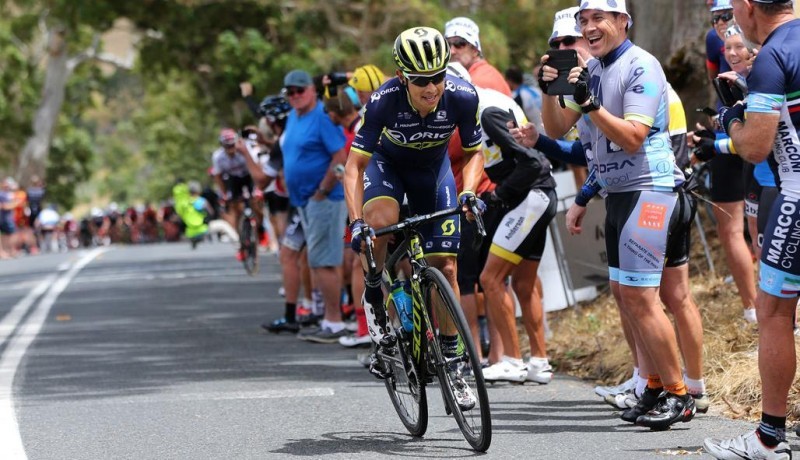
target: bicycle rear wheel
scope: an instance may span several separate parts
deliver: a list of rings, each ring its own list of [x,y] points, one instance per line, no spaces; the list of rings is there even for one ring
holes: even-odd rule
[[[409,433],[415,436],[423,436],[427,430],[428,420],[428,411],[424,372],[421,366],[414,362],[411,351],[412,343],[410,335],[401,328],[396,314],[393,314],[392,327],[396,332],[397,344],[393,348],[394,354],[380,353],[378,356],[392,373],[384,382],[395,410]],[[393,308],[392,302],[389,300],[389,309]]]
[[[437,268],[427,267],[422,273],[421,287],[424,301],[431,321],[429,339],[429,360],[433,361],[445,401],[467,442],[477,451],[485,452],[491,444],[492,430],[489,402],[481,367],[468,324],[452,289],[443,274]],[[455,357],[445,356],[442,347],[442,335],[458,336],[458,351]],[[474,400],[474,406],[470,408],[460,407],[453,392],[466,390],[471,393]]]
[[[258,236],[257,231],[249,217],[243,216],[240,226],[240,244],[244,254],[243,264],[248,274],[255,275],[258,271]]]

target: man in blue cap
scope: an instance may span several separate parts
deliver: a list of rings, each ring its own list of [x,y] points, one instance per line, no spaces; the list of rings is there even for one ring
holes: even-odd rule
[[[314,286],[321,290],[325,306],[325,316],[319,327],[298,333],[298,338],[319,343],[337,343],[339,338],[346,335],[340,309],[341,275],[339,269],[343,260],[343,243],[346,214],[343,189],[334,172],[333,166],[346,162],[345,137],[341,128],[334,125],[318,100],[311,76],[304,70],[293,70],[284,77],[284,93],[293,109],[289,115],[281,145],[284,163],[284,173],[291,206],[297,208],[301,218],[307,246],[308,260]]]
[[[800,291],[800,236],[796,233],[800,224],[800,165],[796,162],[800,145],[800,21],[794,18],[792,0],[733,0],[732,7],[735,18],[746,39],[762,47],[747,79],[749,93],[745,102],[720,109],[720,124],[730,137],[734,151],[746,161],[757,164],[772,155],[780,175],[780,194],[772,206],[765,231],[759,273],[759,289],[756,305],[759,328],[758,356],[762,390],[762,417],[757,429],[727,440],[705,439],[704,449],[717,459],[749,458],[770,459],[792,459],[791,449],[785,434],[788,393],[796,372],[795,338],[793,334],[794,316]]]

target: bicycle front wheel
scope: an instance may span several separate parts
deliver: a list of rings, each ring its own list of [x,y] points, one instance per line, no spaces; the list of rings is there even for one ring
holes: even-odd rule
[[[395,313],[388,321],[392,321],[392,328],[396,331],[397,343],[392,349],[392,354],[381,352],[378,356],[391,372],[391,376],[387,378],[384,382],[395,410],[406,428],[412,436],[423,436],[427,430],[428,420],[428,409],[425,383],[424,370],[414,359],[412,355],[412,340],[411,335],[404,332]],[[390,299],[387,306],[394,311],[394,305]],[[421,334],[421,330],[415,332]]]
[[[248,274],[255,275],[258,271],[258,233],[251,219],[246,216],[243,216],[240,226],[240,242],[244,257],[242,261]]]
[[[453,291],[443,274],[437,268],[427,267],[422,273],[421,287],[425,303],[431,320],[429,340],[429,359],[433,361],[445,401],[467,442],[477,451],[485,452],[491,444],[492,430],[489,402],[479,359],[472,338],[469,326]],[[454,340],[458,342],[454,353],[452,346]],[[449,348],[442,347],[445,342],[451,344]]]

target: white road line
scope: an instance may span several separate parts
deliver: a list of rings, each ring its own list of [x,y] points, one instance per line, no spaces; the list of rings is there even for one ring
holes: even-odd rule
[[[7,313],[0,323],[0,345],[2,345],[10,336],[32,304],[52,285],[57,276],[55,273],[41,282],[22,299]]]
[[[23,356],[28,348],[40,331],[53,304],[69,283],[80,270],[99,255],[107,250],[106,248],[96,248],[79,260],[68,272],[57,279],[47,292],[34,311],[20,328],[8,344],[0,360],[0,445],[3,449],[3,458],[26,460],[27,458],[21,438],[12,397],[12,390],[14,378]]]

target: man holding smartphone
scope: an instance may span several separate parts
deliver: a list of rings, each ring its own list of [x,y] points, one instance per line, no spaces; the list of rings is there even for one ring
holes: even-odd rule
[[[662,430],[677,422],[689,422],[694,416],[696,408],[683,379],[677,352],[676,335],[659,302],[658,291],[664,266],[668,234],[677,223],[677,190],[685,180],[675,162],[668,131],[668,102],[666,77],[657,59],[628,40],[627,33],[632,21],[623,1],[588,0],[583,2],[576,17],[583,37],[587,40],[590,54],[596,58],[587,64],[583,58],[578,59],[579,65],[568,71],[551,67],[544,58],[541,79],[546,86],[564,72],[568,72],[568,82],[574,86],[573,95],[563,97],[563,106],[550,94],[543,108],[544,129],[552,136],[561,136],[577,123],[590,168],[590,176],[567,214],[567,227],[572,233],[579,232],[587,201],[600,187],[608,194],[605,230],[611,288],[621,310],[633,325],[641,372],[648,377],[648,385],[638,405],[623,413],[623,419],[656,430]]]

